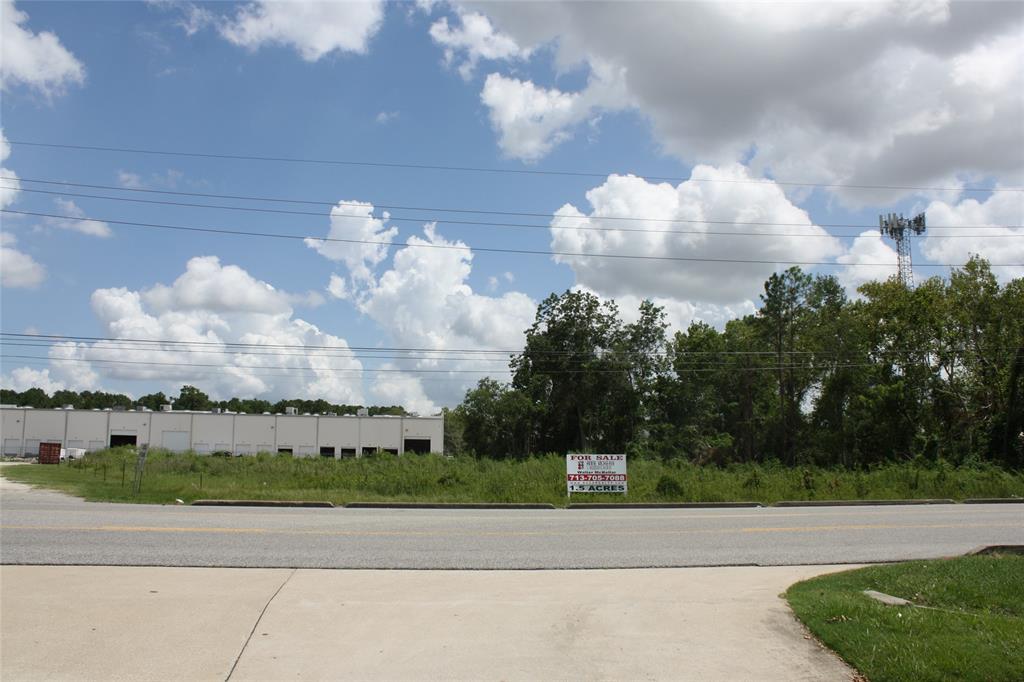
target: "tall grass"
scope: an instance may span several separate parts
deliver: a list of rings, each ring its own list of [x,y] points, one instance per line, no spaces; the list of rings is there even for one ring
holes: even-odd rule
[[[139,496],[133,496],[131,485],[136,455],[128,448],[95,452],[68,465],[29,465],[4,468],[3,474],[13,480],[65,490],[89,499],[168,503],[178,499],[188,502],[199,498],[325,500],[340,503],[355,501],[486,502],[523,502],[566,504],[565,457],[549,453],[520,460],[500,460],[432,455],[380,455],[340,460],[273,454],[239,457],[221,457],[151,451],[147,459]],[[1024,472],[1011,472],[989,465],[954,467],[942,461],[893,463],[862,470],[810,467],[791,468],[776,464],[737,464],[726,467],[698,466],[684,460],[635,459],[629,462],[629,495],[572,495],[573,502],[696,502],[808,500],[1024,497]]]

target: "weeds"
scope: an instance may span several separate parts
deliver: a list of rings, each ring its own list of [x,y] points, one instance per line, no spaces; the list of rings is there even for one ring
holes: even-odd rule
[[[133,498],[130,488],[136,456],[131,447],[94,452],[65,466],[31,465],[4,468],[3,475],[18,481],[65,490],[89,499],[167,503],[179,498],[187,502],[198,498],[328,500],[338,503],[355,501],[492,502],[546,502],[560,505],[566,502],[564,456],[543,453],[523,459],[504,460],[428,455],[395,456],[385,453],[354,459],[307,458],[264,453],[255,456],[233,457],[167,453],[155,449],[148,456],[140,494]],[[1024,497],[1024,473],[1008,471],[992,465],[954,467],[942,461],[926,464],[914,461],[881,465],[862,470],[805,466],[791,469],[775,462],[734,464],[727,467],[703,466],[684,460],[643,459],[629,461],[629,495],[573,495],[572,501],[687,502],[755,501],[768,503],[784,500],[900,499],[990,497]]]

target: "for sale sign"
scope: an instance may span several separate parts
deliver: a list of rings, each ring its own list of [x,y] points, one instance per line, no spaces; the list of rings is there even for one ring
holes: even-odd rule
[[[566,459],[567,472],[566,477],[568,493],[584,493],[588,492],[607,493],[627,493],[627,466],[625,454],[567,454]]]

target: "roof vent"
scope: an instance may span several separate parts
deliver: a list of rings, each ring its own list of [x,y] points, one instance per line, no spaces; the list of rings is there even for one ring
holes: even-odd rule
[[[63,407],[64,410],[73,410],[74,408],[74,406],[70,404],[65,404]]]
[[[286,407],[285,408],[285,414],[288,415],[296,415],[297,413],[297,407],[288,406]]]
[[[369,416],[368,412],[368,408],[362,407],[357,409],[357,416],[364,417],[365,417]]]

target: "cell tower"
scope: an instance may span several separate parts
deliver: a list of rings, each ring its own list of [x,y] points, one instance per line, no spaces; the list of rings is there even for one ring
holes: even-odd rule
[[[906,219],[901,215],[891,213],[887,216],[881,215],[879,219],[881,235],[891,237],[896,244],[898,259],[898,276],[900,283],[909,288],[914,286],[913,278],[910,233],[917,235],[924,233],[926,226],[924,212],[910,219]]]

